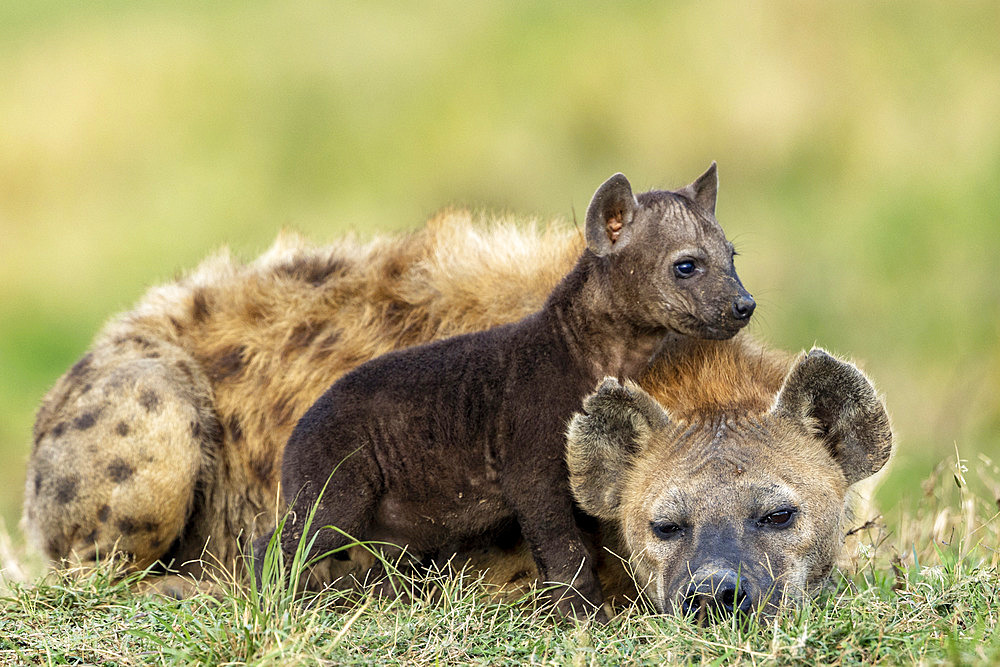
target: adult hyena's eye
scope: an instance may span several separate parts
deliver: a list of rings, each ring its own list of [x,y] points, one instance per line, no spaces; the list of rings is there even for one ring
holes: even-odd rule
[[[759,520],[759,524],[779,528],[784,528],[788,527],[792,524],[792,520],[797,512],[796,508],[783,508],[766,515]]]
[[[655,536],[662,540],[674,539],[684,534],[684,526],[680,524],[667,522],[654,522],[651,522],[651,529]]]

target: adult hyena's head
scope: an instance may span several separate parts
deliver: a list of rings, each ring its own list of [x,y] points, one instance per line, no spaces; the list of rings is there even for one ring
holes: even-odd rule
[[[698,338],[728,339],[749,322],[756,304],[737,276],[733,261],[735,251],[715,217],[717,174],[714,162],[708,170],[693,183],[677,191],[652,191],[634,196],[628,180],[621,174],[614,175],[597,190],[588,208],[586,222],[587,248],[603,261],[609,284],[608,299],[640,327],[662,328]]]
[[[817,589],[829,575],[842,547],[845,503],[849,487],[881,470],[892,450],[891,432],[886,411],[867,378],[854,366],[815,349],[795,363],[770,410],[759,414],[715,412],[676,419],[640,387],[608,379],[584,403],[585,414],[576,414],[569,428],[568,460],[574,494],[585,510],[618,526],[638,584],[660,611],[712,615],[773,609],[785,597],[797,599]]]

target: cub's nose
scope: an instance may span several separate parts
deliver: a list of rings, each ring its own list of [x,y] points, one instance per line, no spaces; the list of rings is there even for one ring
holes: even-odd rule
[[[730,616],[736,613],[749,614],[753,611],[753,602],[745,590],[738,574],[733,569],[723,569],[700,576],[696,573],[693,581],[689,584],[682,601],[682,608],[685,613],[697,615],[701,621],[707,612],[711,611],[715,617]]]
[[[748,294],[737,296],[732,307],[733,316],[738,320],[744,320],[750,318],[755,309],[756,305],[755,300]]]

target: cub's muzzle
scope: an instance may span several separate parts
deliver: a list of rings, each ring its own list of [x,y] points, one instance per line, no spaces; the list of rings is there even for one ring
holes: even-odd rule
[[[756,306],[756,302],[750,294],[745,293],[738,296],[733,303],[732,308],[732,314],[736,320],[746,320],[750,318],[754,311]]]

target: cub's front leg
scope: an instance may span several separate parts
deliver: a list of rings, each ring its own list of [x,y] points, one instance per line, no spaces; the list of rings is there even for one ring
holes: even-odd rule
[[[517,451],[508,453],[502,482],[503,492],[514,509],[524,537],[528,543],[539,570],[539,584],[544,587],[553,587],[549,595],[559,613],[565,616],[578,618],[593,617],[602,622],[609,620],[603,608],[603,596],[596,570],[596,559],[585,543],[574,516],[574,505],[568,484],[568,475],[563,453],[564,445],[560,430],[558,438],[542,438],[530,443],[523,443]]]

